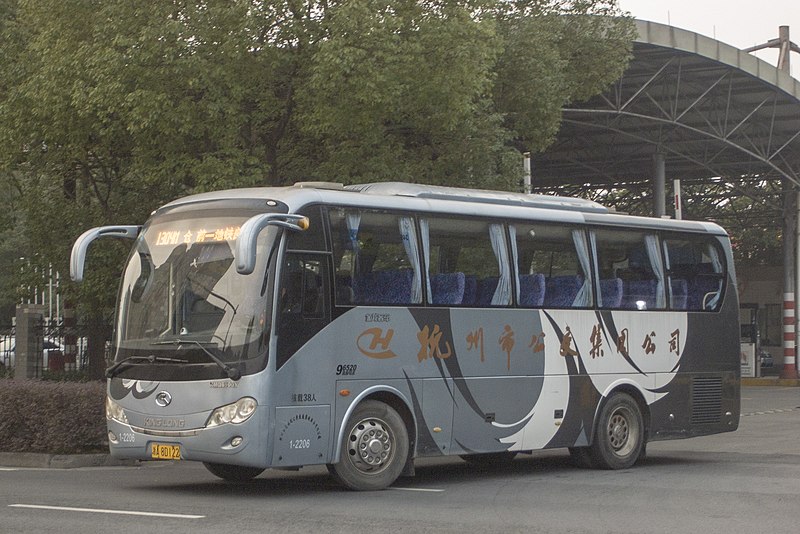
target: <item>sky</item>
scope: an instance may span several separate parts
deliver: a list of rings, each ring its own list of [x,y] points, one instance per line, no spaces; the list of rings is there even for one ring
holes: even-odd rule
[[[618,0],[621,9],[628,12],[636,18],[670,25],[695,32],[710,37],[739,48],[745,48],[764,43],[778,37],[778,27],[782,25],[790,25],[790,40],[800,46],[800,0]],[[777,63],[778,49],[768,49],[754,54],[773,65]],[[794,78],[800,79],[800,53],[790,53],[791,72]]]

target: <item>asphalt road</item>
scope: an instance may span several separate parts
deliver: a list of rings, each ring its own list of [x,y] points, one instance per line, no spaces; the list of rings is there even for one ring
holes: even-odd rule
[[[518,457],[509,468],[498,471],[476,471],[457,459],[419,460],[416,477],[398,481],[391,490],[368,493],[349,492],[338,487],[323,468],[310,468],[297,472],[268,471],[250,484],[234,485],[218,481],[201,466],[190,463],[149,463],[139,467],[73,469],[69,470],[0,468],[0,533],[132,533],[369,532],[458,532],[639,533],[800,533],[800,388],[752,387],[743,389],[743,415],[738,432],[693,439],[649,444],[647,460],[633,469],[610,472],[574,468],[565,450],[547,451]]]

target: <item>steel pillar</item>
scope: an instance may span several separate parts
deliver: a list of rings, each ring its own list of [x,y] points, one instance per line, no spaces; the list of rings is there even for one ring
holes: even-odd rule
[[[666,210],[665,206],[666,202],[665,181],[666,181],[665,166],[665,154],[659,149],[654,155],[653,161],[654,165],[653,211],[655,217],[661,217],[666,214]]]

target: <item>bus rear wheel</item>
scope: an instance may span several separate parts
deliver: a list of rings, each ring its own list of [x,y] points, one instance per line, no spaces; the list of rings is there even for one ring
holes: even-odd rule
[[[402,418],[397,411],[383,402],[368,400],[359,404],[349,419],[342,437],[341,457],[339,462],[329,466],[329,470],[339,482],[351,489],[363,491],[384,489],[393,483],[401,474],[409,453],[409,444],[408,431]]]
[[[623,393],[618,393],[611,396],[605,403],[601,409],[596,428],[595,440],[591,447],[591,454],[594,466],[603,469],[623,469],[631,467],[635,464],[643,450],[645,442],[643,417],[638,404],[630,395]]]
[[[232,482],[243,482],[251,480],[261,474],[266,469],[260,468],[250,467],[203,462],[203,464],[209,472],[222,479]]]

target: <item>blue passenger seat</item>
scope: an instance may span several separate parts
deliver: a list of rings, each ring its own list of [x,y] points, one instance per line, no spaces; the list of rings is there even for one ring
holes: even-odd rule
[[[519,305],[525,307],[541,307],[544,302],[545,294],[545,279],[544,275],[540,273],[532,274],[520,275],[519,280],[520,290]]]
[[[672,295],[672,300],[671,305],[672,309],[681,310],[687,310],[688,294],[688,285],[686,280],[682,279],[671,279],[670,284]]]
[[[571,308],[582,285],[583,281],[582,277],[577,275],[563,275],[561,276],[554,276],[547,279],[544,302],[544,307],[549,308]]]
[[[611,279],[600,280],[600,291],[602,299],[602,308],[616,309],[620,307],[622,301],[623,291],[623,281],[619,278],[609,278]]]
[[[463,300],[465,289],[465,277],[464,273],[459,272],[455,273],[442,273],[431,276],[431,293],[432,291],[431,303],[437,305],[461,305]]]
[[[620,306],[624,309],[639,309],[640,305],[637,303],[642,303],[642,309],[650,310],[656,308],[656,295],[657,281],[652,278],[647,280],[628,280],[623,282],[623,295]]]

